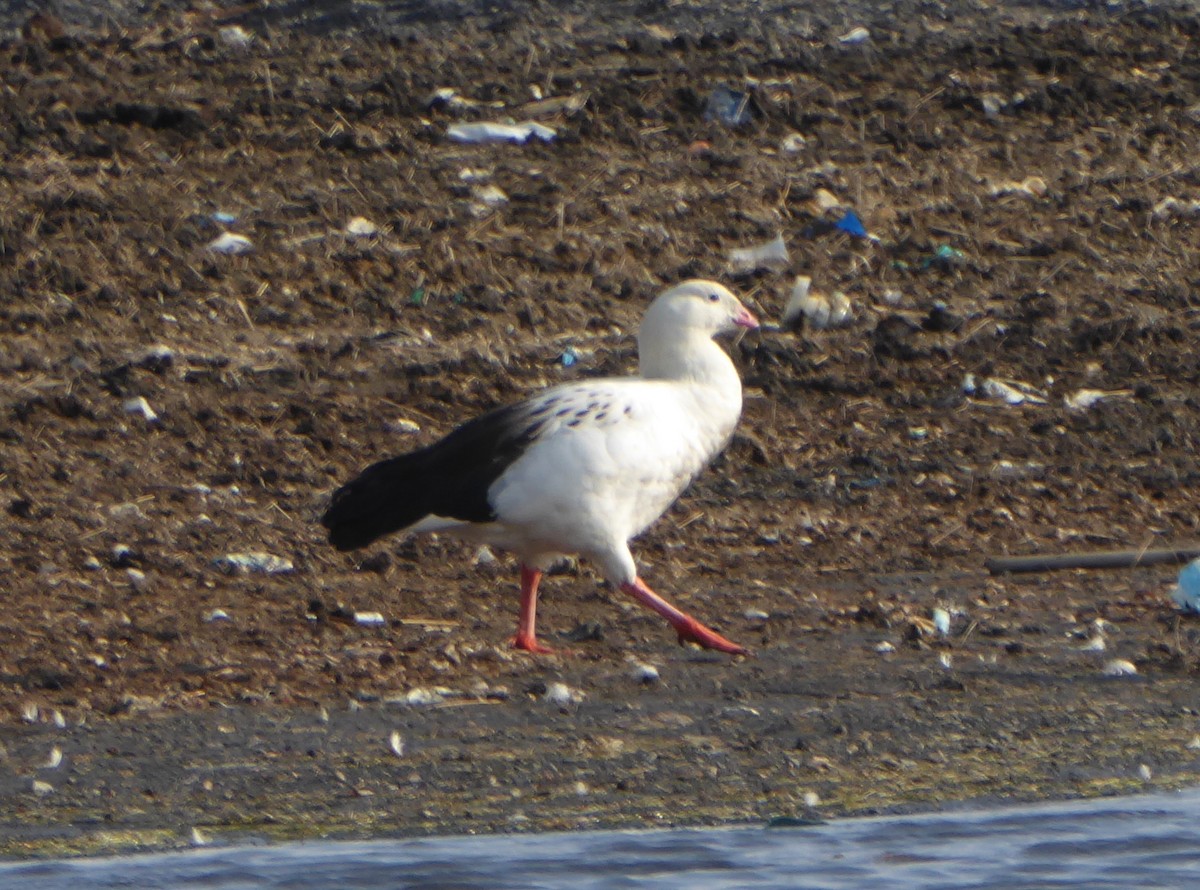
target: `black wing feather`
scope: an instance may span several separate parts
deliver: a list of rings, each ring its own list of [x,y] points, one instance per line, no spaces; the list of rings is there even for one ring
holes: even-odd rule
[[[525,402],[496,409],[461,426],[441,440],[414,452],[378,461],[335,492],[320,522],[329,532],[330,542],[340,550],[356,549],[413,524],[430,514],[472,522],[487,522],[497,518],[487,496],[489,487],[521,454],[540,431],[542,414]]]

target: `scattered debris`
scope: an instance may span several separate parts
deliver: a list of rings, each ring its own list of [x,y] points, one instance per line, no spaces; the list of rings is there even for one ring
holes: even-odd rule
[[[746,620],[760,622],[769,620],[770,614],[760,609],[752,609],[746,609],[743,614]]]
[[[220,608],[216,608],[206,613],[203,620],[207,623],[212,623],[220,621],[231,621],[232,619],[226,611]]]
[[[930,255],[924,256],[918,264],[918,268],[922,270],[933,268],[948,270],[963,264],[967,255],[961,250],[949,245],[943,244],[937,246]]]
[[[136,593],[144,593],[150,589],[149,577],[142,571],[136,568],[129,567],[125,570],[130,586]]]
[[[1037,176],[1030,176],[1020,181],[1009,181],[993,185],[989,190],[989,194],[997,197],[1011,195],[1017,195],[1034,198],[1042,198],[1047,194],[1048,188],[1045,180]]]
[[[875,242],[881,241],[879,237],[869,233],[858,214],[852,209],[846,211],[834,224],[835,228],[853,237],[862,238]]]
[[[733,90],[726,85],[719,85],[712,92],[707,100],[704,116],[705,120],[712,121],[717,121],[731,127],[743,125],[748,123],[752,120],[749,108],[749,94]]]
[[[533,137],[545,142],[552,142],[558,133],[552,128],[530,120],[515,124],[491,122],[465,123],[453,124],[447,130],[447,135],[452,141],[470,144],[503,143],[524,144]]]
[[[193,826],[190,832],[190,843],[196,847],[202,847],[210,845],[213,841],[197,827]]]
[[[890,642],[885,640],[878,643],[874,648],[875,651],[882,654],[886,654],[895,652],[895,646]]]
[[[37,723],[40,718],[40,713],[39,706],[33,702],[27,702],[22,705],[22,720],[27,723]]]
[[[411,706],[420,706],[436,704],[444,700],[445,696],[441,690],[423,687],[415,687],[396,700],[400,703]]]
[[[48,783],[37,779],[33,779],[31,785],[31,790],[36,796],[43,797],[48,795],[54,792],[54,787]]]
[[[141,415],[147,423],[152,423],[158,420],[158,416],[151,407],[145,397],[141,396],[137,396],[123,401],[123,408],[126,413]]]
[[[483,184],[472,187],[472,196],[477,204],[484,209],[494,209],[509,203],[509,196],[501,189],[493,184]]]
[[[240,255],[248,253],[254,249],[251,240],[244,236],[226,232],[207,244],[208,251],[232,255]]]
[[[405,752],[405,744],[402,736],[399,731],[392,731],[389,738],[389,749],[398,757],[403,757]]]
[[[248,48],[253,43],[254,35],[239,25],[229,25],[219,29],[218,35],[222,42],[231,47],[236,49],[243,50]]]
[[[943,608],[935,608],[932,612],[932,619],[934,627],[939,634],[944,637],[949,635],[951,627],[951,617],[949,612]]]
[[[822,215],[832,210],[844,206],[840,199],[836,197],[833,193],[823,188],[819,188],[814,192],[812,203],[818,215]]]
[[[1190,562],[1181,569],[1178,576],[1177,583],[1172,595],[1173,600],[1184,612],[1200,613],[1200,558]]]
[[[63,752],[59,747],[55,746],[51,750],[45,763],[39,768],[44,769],[56,769],[61,765],[63,758]]]
[[[857,45],[867,42],[870,38],[870,32],[866,27],[858,26],[837,38],[838,43],[845,45]]]
[[[419,424],[407,418],[399,418],[384,422],[384,430],[389,433],[410,435],[420,432],[421,428]]]
[[[793,132],[784,137],[780,145],[780,151],[786,154],[797,154],[805,148],[807,141],[805,137],[798,133]]]
[[[781,233],[772,240],[759,245],[743,248],[731,249],[728,256],[729,263],[735,273],[749,273],[759,270],[779,271],[787,267],[791,259]]]
[[[811,276],[797,276],[791,295],[782,315],[784,329],[798,329],[805,323],[817,331],[844,325],[853,320],[853,313],[849,298],[839,290],[830,297],[811,291]]]
[[[1081,389],[1064,398],[1064,403],[1071,410],[1086,410],[1092,408],[1101,401],[1109,398],[1128,397],[1133,396],[1133,390],[1128,389],[1109,391],[1104,391],[1089,389]]]
[[[952,664],[953,660],[952,655],[948,652],[941,652],[939,655],[939,662],[942,667],[947,670],[952,669]]]
[[[1026,403],[1042,405],[1047,404],[1047,399],[1040,391],[1028,384],[1018,381],[1007,381],[989,377],[979,381],[973,373],[967,373],[964,378],[962,386],[964,392],[971,395],[981,395],[989,398],[1002,400],[1013,406]]]
[[[1200,200],[1183,200],[1173,197],[1165,197],[1156,203],[1151,212],[1152,218],[1159,219],[1174,216],[1190,216],[1200,214]]]
[[[215,558],[212,565],[227,574],[246,574],[251,573],[274,574],[291,573],[294,569],[294,565],[290,560],[263,552],[251,552],[247,553],[235,553]]]
[[[659,671],[653,665],[637,662],[633,662],[631,676],[635,682],[644,685],[650,685],[659,682],[660,678]]]
[[[348,221],[343,231],[347,237],[356,238],[374,237],[380,233],[379,227],[373,222],[361,216],[356,216]]]
[[[1103,675],[1113,677],[1120,677],[1137,675],[1138,671],[1136,667],[1132,662],[1122,659],[1113,659],[1105,664],[1102,671]]]
[[[236,222],[238,218],[237,214],[225,211],[216,211],[211,214],[210,218],[214,221],[222,225],[231,225]]]
[[[356,624],[369,627],[376,626],[383,626],[387,623],[385,618],[380,612],[374,611],[356,611],[354,614],[354,620]]]
[[[580,691],[572,689],[562,682],[555,682],[548,684],[542,698],[545,702],[562,707],[568,706],[581,700],[583,696]]]
[[[578,351],[572,346],[568,346],[561,354],[559,358],[560,364],[564,367],[572,367],[578,362],[579,358]]]
[[[1139,778],[1146,782],[1152,781],[1153,775],[1152,768],[1147,764],[1143,763],[1138,766],[1138,772]]]

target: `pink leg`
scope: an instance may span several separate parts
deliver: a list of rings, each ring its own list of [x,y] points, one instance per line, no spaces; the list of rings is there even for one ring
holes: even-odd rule
[[[553,650],[538,643],[536,639],[536,612],[538,588],[542,575],[541,571],[522,564],[521,569],[521,598],[518,629],[516,636],[511,641],[512,647],[536,654],[551,654]]]
[[[665,600],[648,587],[640,578],[635,578],[634,582],[621,585],[622,590],[662,616],[676,629],[680,642],[693,642],[703,647],[737,655],[747,654],[748,650],[728,640],[700,623]]]

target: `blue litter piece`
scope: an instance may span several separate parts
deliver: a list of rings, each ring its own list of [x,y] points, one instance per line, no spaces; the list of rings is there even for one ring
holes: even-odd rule
[[[749,96],[745,93],[735,91],[724,85],[720,85],[713,90],[707,101],[704,115],[705,119],[711,121],[716,120],[728,126],[737,126],[749,123],[752,118],[749,109]]]
[[[561,355],[560,360],[563,367],[572,367],[578,360],[578,355],[573,347],[568,347]]]
[[[217,211],[212,214],[211,217],[215,222],[225,225],[229,225],[237,221],[237,215],[229,212],[221,211]]]
[[[852,210],[848,210],[844,216],[835,223],[836,228],[852,236],[862,238],[868,237],[868,232],[859,216]]]
[[[1178,578],[1177,586],[1173,594],[1173,599],[1178,606],[1185,611],[1196,613],[1200,613],[1200,559],[1191,561],[1181,569]]]

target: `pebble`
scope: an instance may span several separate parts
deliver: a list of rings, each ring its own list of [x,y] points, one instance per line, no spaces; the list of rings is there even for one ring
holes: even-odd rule
[[[204,619],[205,622],[210,623],[221,621],[230,621],[231,619],[228,613],[224,609],[216,608],[205,614]]]
[[[389,741],[389,749],[398,757],[403,757],[405,752],[405,744],[402,736],[399,731],[394,731],[390,734]]]
[[[373,222],[361,216],[356,216],[349,220],[345,226],[344,233],[349,237],[355,238],[364,237],[372,237],[379,234],[379,227]]]
[[[649,685],[658,682],[660,679],[659,671],[653,665],[635,662],[632,667],[632,677],[635,682],[645,685]]]
[[[54,787],[48,783],[35,779],[32,782],[31,789],[34,794],[40,797],[44,797],[54,792]]]
[[[750,621],[765,621],[769,619],[769,613],[758,609],[746,609],[743,614],[746,619]]]
[[[225,232],[206,246],[208,251],[230,255],[241,255],[253,251],[253,243],[247,237]]]
[[[262,552],[252,552],[248,553],[235,553],[215,558],[212,565],[227,574],[238,574],[253,573],[274,574],[289,573],[294,570],[293,563],[287,559]]]
[[[876,652],[884,654],[895,652],[895,646],[890,642],[885,640],[880,642],[874,647]]]
[[[1106,676],[1117,677],[1137,675],[1138,671],[1136,667],[1132,662],[1122,659],[1113,659],[1105,664],[1103,668],[1103,674]]]
[[[934,626],[940,635],[944,636],[948,636],[950,632],[951,622],[951,616],[947,610],[942,608],[935,608],[932,612],[932,618]]]
[[[837,38],[838,42],[844,45],[854,45],[864,43],[870,39],[870,33],[868,29],[859,25]]]
[[[354,619],[357,624],[364,626],[382,626],[386,624],[386,620],[380,612],[372,611],[356,611]]]
[[[561,707],[570,705],[578,701],[582,695],[561,682],[555,682],[547,685],[546,691],[543,695],[543,700],[547,702]]]
[[[157,420],[158,416],[143,396],[138,396],[124,401],[123,408],[127,413],[139,415],[143,417],[147,422],[151,423]]]

